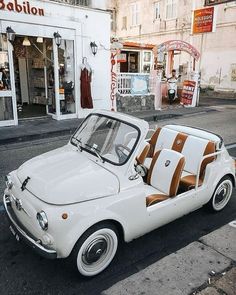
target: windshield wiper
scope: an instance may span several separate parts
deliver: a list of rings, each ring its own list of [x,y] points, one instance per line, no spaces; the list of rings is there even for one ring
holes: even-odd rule
[[[71,137],[77,142],[76,145],[77,147],[80,152],[82,152],[82,144],[81,140],[75,137]]]
[[[102,163],[104,163],[105,162],[103,158],[101,156],[99,152],[95,147],[90,145],[86,143],[84,145],[90,148],[92,152],[94,152],[98,158],[99,158]]]

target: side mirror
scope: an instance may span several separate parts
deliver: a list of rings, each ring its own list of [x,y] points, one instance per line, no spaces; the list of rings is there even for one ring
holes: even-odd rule
[[[130,180],[134,180],[138,178],[140,174],[141,177],[145,177],[147,174],[148,170],[144,165],[140,164],[139,164],[136,166],[135,167],[136,174],[130,176],[129,179]]]
[[[144,165],[140,164],[136,166],[135,169],[138,174],[143,177],[147,175],[148,170]]]

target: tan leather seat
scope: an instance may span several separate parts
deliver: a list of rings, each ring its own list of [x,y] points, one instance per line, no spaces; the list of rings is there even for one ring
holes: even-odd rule
[[[173,130],[164,127],[162,128],[158,128],[152,136],[150,140],[150,150],[148,155],[144,163],[144,165],[148,168],[149,168],[152,160],[153,155],[159,150],[162,150],[163,148],[170,149],[175,150],[173,151],[181,152],[183,148],[185,142],[188,136],[186,134]]]
[[[171,150],[167,149],[163,149],[156,152],[152,160],[150,168],[148,172],[147,179],[147,185],[145,185],[146,195],[146,205],[147,207],[155,204],[159,202],[176,196],[179,185],[180,179],[183,169],[185,162],[184,156],[178,152]]]
[[[148,142],[145,147],[143,149],[140,155],[136,158],[137,164],[144,164],[146,158],[149,152],[150,148],[150,144]]]
[[[183,148],[182,153],[185,157],[186,163],[181,177],[180,186],[184,189],[190,189],[196,185],[196,180],[199,167],[201,161],[203,156],[211,154],[215,152],[215,145],[213,142],[200,138],[193,136],[188,136],[188,137]],[[207,164],[211,163],[216,158],[213,156],[205,159],[202,162],[200,169],[199,186],[201,186],[203,182],[204,178],[205,171]]]

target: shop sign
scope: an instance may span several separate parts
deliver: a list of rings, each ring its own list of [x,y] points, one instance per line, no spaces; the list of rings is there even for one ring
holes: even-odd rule
[[[116,110],[116,102],[117,84],[117,67],[116,69],[117,61],[117,52],[111,52],[111,58],[110,56],[111,64],[111,90],[110,94],[111,104],[111,110],[114,111]]]
[[[127,61],[126,54],[124,53],[120,53],[122,54],[118,54],[117,58],[117,62],[119,63],[126,62]]]
[[[197,49],[190,44],[186,42],[179,40],[171,40],[163,43],[157,47],[157,52],[159,56],[162,53],[175,50],[184,51],[188,53],[196,60],[197,60],[200,58],[200,54]]]
[[[192,105],[196,85],[196,81],[186,80],[183,83],[183,87],[181,95],[180,103],[184,105]]]
[[[220,4],[231,2],[235,2],[235,0],[205,0],[205,6],[208,6]]]
[[[149,75],[132,75],[131,78],[131,94],[138,94],[143,95],[148,93],[148,85]]]
[[[35,7],[36,6],[31,6],[29,1],[24,1],[20,4],[17,0],[9,1],[4,0],[0,0],[0,10],[13,11],[13,12],[29,14],[35,15],[44,16],[44,9]]]
[[[205,8],[194,10],[193,14],[192,31],[193,34],[206,33],[213,32],[215,31],[214,12],[214,7],[207,7],[209,8]]]

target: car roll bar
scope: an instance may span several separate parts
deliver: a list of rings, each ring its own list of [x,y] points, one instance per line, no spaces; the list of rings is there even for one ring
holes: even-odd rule
[[[196,178],[195,190],[197,190],[199,183],[200,173],[202,162],[206,159],[210,157],[218,155],[223,153],[223,150],[220,151],[219,151],[203,156],[203,157],[200,162],[199,164],[197,173]]]

